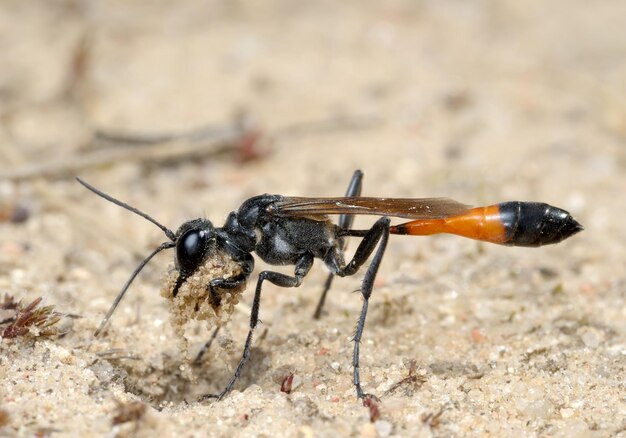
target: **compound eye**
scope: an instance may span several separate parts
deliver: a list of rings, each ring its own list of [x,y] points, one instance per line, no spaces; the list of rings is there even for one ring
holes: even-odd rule
[[[189,230],[180,237],[177,246],[177,259],[180,271],[185,275],[191,275],[202,262],[205,254],[206,245],[206,241],[208,234],[205,230]]]

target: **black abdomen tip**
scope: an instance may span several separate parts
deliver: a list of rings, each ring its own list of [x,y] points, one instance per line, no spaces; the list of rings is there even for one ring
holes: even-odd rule
[[[565,239],[579,232],[584,230],[584,227],[570,215],[568,220],[562,231],[563,237],[561,240]]]
[[[582,225],[573,218],[567,211],[544,203],[524,202],[507,202],[500,205],[500,213],[507,235],[507,244],[518,246],[526,246],[533,247],[558,243],[583,230]]]

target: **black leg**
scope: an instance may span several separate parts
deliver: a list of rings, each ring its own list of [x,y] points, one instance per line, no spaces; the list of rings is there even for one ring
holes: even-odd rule
[[[253,336],[253,332],[257,325],[259,320],[259,312],[261,292],[263,283],[266,280],[280,287],[298,287],[313,265],[313,256],[307,253],[300,258],[295,266],[294,277],[271,271],[262,271],[259,275],[254,295],[250,318],[250,328],[245,343],[242,357],[239,362],[234,374],[222,392],[218,394],[207,394],[200,399],[205,400],[211,398],[221,399],[228,394],[239,377],[242,369],[249,357],[252,340]]]
[[[354,254],[353,258],[348,264],[341,268],[338,268],[335,274],[341,277],[350,276],[356,273],[359,269],[368,259],[376,247],[376,246],[383,236],[385,244],[386,244],[390,221],[388,217],[382,217],[376,221],[374,225],[364,234],[363,238]],[[371,264],[368,272],[372,269]]]
[[[212,302],[213,306],[217,307],[220,305],[221,299],[217,289],[235,289],[245,285],[250,272],[245,272],[232,278],[220,278],[214,279],[210,281],[208,287]]]
[[[378,243],[378,248],[371,263],[366,272],[362,283],[360,291],[363,297],[363,303],[361,312],[357,324],[354,339],[355,343],[353,355],[354,379],[354,384],[356,388],[357,396],[363,399],[369,395],[363,392],[360,382],[359,367],[359,353],[360,343],[364,329],[368,306],[374,283],[388,241],[390,220],[386,216],[378,220],[366,234],[358,247],[352,260],[344,267],[338,270],[336,274],[342,277],[352,275],[365,263]]]
[[[200,350],[194,360],[193,364],[198,366],[201,362],[204,355],[209,349],[212,343],[216,337],[220,329],[220,326],[217,326],[213,332],[211,336],[211,337]]]
[[[361,170],[356,170],[353,175],[348,188],[346,192],[346,196],[361,196],[363,173]],[[332,284],[334,277],[334,273],[330,273],[326,280],[323,290],[314,313],[314,319],[319,319],[322,311],[327,294]],[[342,229],[351,229],[354,219],[354,215],[346,214],[342,214],[339,219],[338,224]],[[345,249],[347,241],[344,239],[340,247],[341,251]]]
[[[358,322],[354,339],[355,343],[353,356],[354,376],[354,383],[358,397],[363,398],[369,395],[363,392],[360,382],[359,369],[359,347],[365,323],[367,312],[369,299],[371,295],[375,279],[383,257],[387,244],[389,233],[389,226],[390,222],[388,218],[381,218],[385,221],[382,224],[382,231],[380,237],[380,243],[373,259],[366,273],[362,283],[361,290],[364,300]]]
[[[218,278],[210,281],[208,287],[213,306],[219,307],[221,299],[216,289],[235,289],[244,286],[248,278],[254,267],[254,259],[249,254],[241,260],[241,264],[243,271],[242,273],[234,277],[228,278]],[[193,362],[196,365],[200,364],[203,356],[208,351],[220,328],[219,325],[214,331],[210,338],[200,350]]]

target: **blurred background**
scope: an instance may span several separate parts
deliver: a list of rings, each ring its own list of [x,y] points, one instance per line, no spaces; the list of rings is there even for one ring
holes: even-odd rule
[[[0,292],[31,298],[42,296],[67,312],[83,315],[64,342],[69,350],[86,341],[137,261],[164,238],[154,226],[82,189],[73,179],[77,175],[174,228],[189,218],[207,216],[218,225],[248,197],[265,192],[307,196],[342,195],[355,168],[365,170],[364,195],[395,197],[450,197],[475,206],[509,200],[540,200],[569,210],[587,229],[563,245],[537,250],[500,248],[449,237],[392,239],[381,273],[381,307],[375,307],[369,342],[389,347],[366,356],[365,380],[382,364],[402,375],[401,358],[417,357],[430,377],[447,355],[484,367],[511,333],[537,333],[513,345],[512,362],[539,348],[547,355],[564,350],[578,359],[561,374],[521,367],[518,378],[494,376],[494,388],[510,384],[521,399],[468,396],[454,385],[467,376],[460,372],[440,387],[430,380],[432,395],[400,401],[373,433],[361,407],[357,421],[349,412],[356,407],[350,393],[349,336],[361,304],[358,297],[346,293],[358,288],[358,277],[336,286],[343,298],[330,298],[328,322],[309,321],[325,272],[317,267],[297,292],[268,287],[263,310],[275,340],[273,362],[244,381],[239,390],[255,382],[265,390],[275,389],[267,371],[289,362],[288,334],[338,330],[342,337],[336,358],[342,370],[327,387],[339,387],[341,412],[332,411],[328,400],[305,375],[302,391],[315,393],[312,403],[329,418],[319,423],[296,409],[275,434],[313,425],[319,433],[341,430],[357,434],[426,430],[444,436],[469,430],[496,434],[577,432],[623,433],[625,325],[626,197],[626,3],[616,0],[444,1],[195,1],[1,0],[0,5]],[[156,292],[170,256],[161,256],[142,276],[112,323],[123,348],[165,348],[162,338],[149,339],[156,321],[167,320],[167,308]],[[136,389],[130,392],[151,405],[194,397],[162,387],[153,394],[139,383],[150,372],[127,367]],[[247,319],[241,314],[233,323],[234,346],[220,362],[216,390],[239,354]],[[97,420],[114,408],[111,393],[101,387],[104,406],[88,396],[72,403],[93,407]],[[575,380],[591,368],[597,380],[558,395],[564,378]],[[443,429],[431,426],[419,416],[445,405]],[[217,407],[211,411],[226,429],[243,427]],[[161,411],[158,428],[177,427],[174,419]],[[202,431],[203,407],[188,414]],[[298,357],[307,358],[313,350],[302,340]],[[520,383],[545,378],[541,391]],[[73,416],[59,413],[55,428],[66,430],[62,423]],[[420,346],[403,349],[419,331]],[[357,227],[370,225],[372,218],[358,218]],[[387,312],[403,314],[387,324]],[[27,412],[26,405],[16,403],[15,412]],[[16,419],[14,430],[30,430]],[[499,332],[508,317],[510,333]],[[399,309],[415,309],[408,319]],[[173,371],[164,366],[159,380]]]

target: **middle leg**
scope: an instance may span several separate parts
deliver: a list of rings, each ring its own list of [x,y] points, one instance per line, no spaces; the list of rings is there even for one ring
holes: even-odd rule
[[[281,273],[270,271],[262,271],[259,275],[255,291],[250,317],[249,331],[246,339],[242,356],[232,377],[222,392],[218,394],[207,394],[200,399],[205,400],[211,398],[216,398],[220,400],[229,393],[237,380],[240,376],[242,370],[249,357],[253,336],[253,332],[259,321],[259,313],[261,293],[263,282],[266,280],[280,287],[299,287],[304,277],[306,276],[313,264],[314,256],[306,252],[296,263],[295,268],[294,276],[289,276]]]
[[[360,170],[356,170],[353,175],[346,193],[346,197],[361,196],[362,186],[363,172]],[[324,305],[327,294],[332,284],[335,274],[331,272],[328,276],[324,285],[324,287],[313,316],[314,319],[319,319]],[[348,214],[342,214],[339,219],[338,226],[344,229],[351,229],[354,219],[354,215]],[[345,249],[347,241],[344,239],[340,247],[342,251]]]

